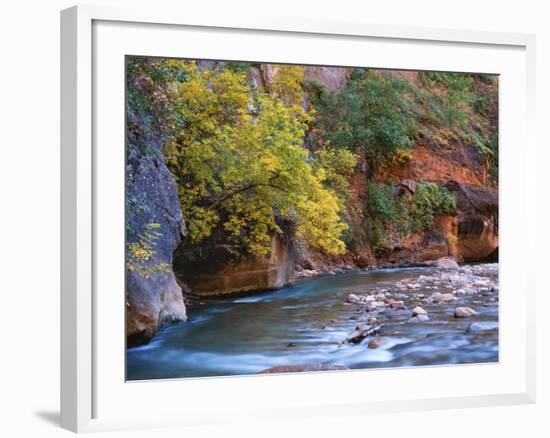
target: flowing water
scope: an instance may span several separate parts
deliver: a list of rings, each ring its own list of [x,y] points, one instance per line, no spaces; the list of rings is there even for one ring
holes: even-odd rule
[[[318,364],[343,365],[349,368],[372,368],[492,362],[498,361],[498,300],[490,294],[458,297],[455,302],[438,304],[419,302],[414,293],[423,292],[429,296],[434,290],[403,292],[409,296],[403,301],[409,309],[419,304],[429,313],[430,320],[415,324],[407,323],[412,313],[407,309],[386,309],[381,312],[382,326],[376,337],[381,341],[378,348],[368,348],[369,337],[359,344],[343,343],[354,331],[356,326],[367,319],[364,306],[345,303],[349,293],[361,293],[369,289],[384,287],[391,288],[397,282],[435,272],[430,268],[410,268],[347,273],[315,279],[271,292],[241,297],[234,297],[188,306],[189,322],[165,326],[159,330],[149,344],[127,350],[127,380],[133,380],[252,374],[279,365],[297,365]],[[464,319],[454,319],[454,308],[463,305],[474,308],[479,315]],[[480,330],[467,330],[471,322],[479,322]]]

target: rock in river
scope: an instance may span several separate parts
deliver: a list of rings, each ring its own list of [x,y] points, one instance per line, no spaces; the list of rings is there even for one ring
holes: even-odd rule
[[[460,267],[459,266],[454,258],[450,257],[443,257],[438,259],[434,262],[434,266],[437,268],[442,269],[457,269]]]
[[[417,306],[412,309],[412,315],[414,316],[423,315],[427,315],[428,313],[422,307],[418,306]]]
[[[486,322],[475,322],[470,324],[466,330],[466,333],[475,333],[494,330],[498,329],[498,322],[488,321],[484,321]]]
[[[406,322],[411,323],[418,323],[428,321],[430,318],[425,314],[420,314],[411,318]]]
[[[381,343],[380,339],[376,338],[374,338],[369,341],[368,346],[369,349],[374,349],[378,348],[381,344]]]
[[[434,302],[435,303],[440,303],[445,302],[452,301],[456,299],[454,295],[451,293],[444,293],[436,292],[430,296],[430,300]]]
[[[477,313],[475,310],[468,307],[457,307],[454,314],[455,318],[466,318],[477,315]]]
[[[358,344],[362,342],[366,337],[375,335],[380,331],[380,326],[376,326],[367,326],[361,330],[356,331],[352,333],[350,337],[346,341],[349,343]]]
[[[392,309],[404,309],[405,307],[404,303],[403,301],[391,300],[388,302],[388,306]]]

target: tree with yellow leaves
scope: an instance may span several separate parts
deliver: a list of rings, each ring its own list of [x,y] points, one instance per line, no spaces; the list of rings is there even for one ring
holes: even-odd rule
[[[165,149],[166,161],[178,184],[181,203],[192,243],[198,244],[215,234],[255,255],[269,254],[272,235],[283,232],[280,226],[281,220],[294,223],[297,236],[311,246],[332,254],[342,254],[346,249],[340,235],[348,228],[341,218],[343,205],[338,195],[344,180],[336,174],[351,173],[356,161],[355,156],[348,152],[346,157],[330,156],[325,152],[311,156],[303,146],[303,141],[311,116],[300,105],[297,87],[283,87],[281,83],[298,84],[302,77],[296,68],[283,69],[279,78],[275,77],[274,86],[270,93],[250,89],[245,72],[234,71],[229,68],[201,69],[193,62],[186,62],[182,67],[186,81],[173,82],[172,108],[184,122],[184,127],[171,135]],[[331,163],[341,166],[338,170]]]

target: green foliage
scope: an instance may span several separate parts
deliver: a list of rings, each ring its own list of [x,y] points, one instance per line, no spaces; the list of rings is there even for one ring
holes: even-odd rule
[[[368,187],[368,201],[366,207],[368,217],[383,224],[394,223],[405,213],[405,208],[401,198],[394,195],[394,186],[390,183],[387,184],[371,182]]]
[[[434,217],[441,215],[451,214],[456,211],[456,201],[452,194],[444,187],[430,182],[418,182],[415,193],[410,200],[396,195],[394,187],[391,183],[380,183],[370,182],[368,188],[368,199],[365,208],[365,223],[367,239],[373,250],[378,253],[387,248],[387,235],[392,231],[405,235],[429,229],[433,226]]]
[[[356,155],[346,149],[332,148],[328,145],[316,151],[313,155],[314,159],[313,164],[315,171],[320,178],[321,176],[325,185],[331,189],[337,194],[340,201],[344,201],[348,200],[350,195],[349,190],[349,184],[348,180],[353,174],[358,159]]]
[[[127,239],[132,239],[136,236],[136,231],[131,225],[131,221],[127,219],[134,217],[146,215],[150,213],[150,208],[147,202],[147,197],[145,191],[136,195],[128,194],[126,201],[126,208],[127,222],[126,231]]]
[[[481,114],[485,114],[488,106],[490,102],[490,100],[488,96],[483,96],[477,95],[479,96],[475,96],[473,106],[474,104],[474,109],[477,113]]]
[[[147,223],[142,233],[137,236],[137,240],[127,244],[127,251],[126,264],[128,270],[136,272],[144,278],[148,278],[155,273],[160,272],[169,272],[170,268],[169,264],[164,262],[156,264],[154,259],[156,252],[155,248],[158,240],[162,235],[158,230],[161,224],[155,223]]]
[[[489,172],[494,182],[498,184],[498,166],[499,158],[498,137],[498,133],[491,136],[490,143],[490,148],[492,152],[491,157],[489,163]]]
[[[182,82],[187,79],[186,72],[180,67],[185,64],[183,60],[143,57],[127,57],[127,79],[126,98],[127,124],[127,133],[140,134],[135,137],[143,140],[136,145],[142,153],[149,155],[155,153],[146,144],[145,139],[152,136],[164,138],[176,129],[180,129],[184,126],[185,122],[180,113],[175,111],[171,104],[172,84]]]
[[[326,134],[327,140],[336,147],[343,147],[354,151],[358,148],[364,148],[367,158],[374,164],[389,157],[397,149],[409,149],[416,132],[414,112],[414,101],[411,86],[407,81],[386,74],[356,69],[346,87],[339,94],[326,93],[316,96],[313,103],[319,115],[317,119],[318,127]]]
[[[236,73],[239,73],[246,74],[250,69],[253,65],[252,63],[242,62],[228,62],[225,67]]]
[[[475,96],[471,89],[473,83],[473,79],[471,75],[465,74],[437,72],[423,72],[419,74],[421,79],[431,90],[430,97],[432,101],[432,105],[428,108],[436,117],[439,121],[439,124],[451,129],[460,129],[464,128],[468,120],[468,109],[472,103]]]
[[[403,199],[395,195],[392,183],[383,184],[383,183],[370,182],[368,186],[368,194],[367,203],[365,207],[365,223],[367,240],[375,253],[379,253],[385,249],[387,245],[386,231],[390,225],[405,233],[407,226],[407,210]]]
[[[466,101],[470,99],[470,90],[473,84],[473,75],[466,73],[440,72],[420,72],[419,74],[421,78],[425,83],[431,83],[431,85],[441,86],[446,88],[451,98],[455,100]]]
[[[418,184],[409,209],[410,222],[412,231],[425,230],[432,227],[434,217],[440,215],[453,214],[456,210],[456,201],[454,197],[446,188],[435,183],[427,182],[420,182]]]
[[[295,103],[301,72],[294,67],[282,68],[275,77],[271,95],[255,92],[249,87],[244,73],[225,68],[200,71],[192,61],[183,66],[187,80],[174,85],[173,106],[186,122],[185,129],[171,135],[165,149],[165,159],[178,184],[182,209],[187,222],[191,241],[197,244],[212,236],[214,232],[222,230],[225,239],[256,255],[269,254],[272,234],[283,233],[278,222],[286,220],[295,224],[296,236],[314,247],[333,254],[345,252],[345,246],[340,237],[347,226],[340,218],[342,205],[335,191],[337,187],[342,188],[342,172],[354,164],[350,155],[322,153],[312,160],[302,145],[306,130],[311,118],[302,107]],[[342,163],[343,169],[334,168]]]
[[[442,137],[432,132],[427,133],[433,138],[443,139],[442,143],[446,144],[445,136],[460,140],[476,148],[478,152],[487,157],[494,172],[498,172],[498,146],[497,133],[487,129],[489,115],[487,111],[491,102],[489,96],[480,94],[476,87],[476,79],[483,81],[491,85],[495,76],[489,75],[460,73],[422,72],[420,78],[427,90],[419,95],[424,104],[424,112],[421,117],[435,127],[448,129]]]

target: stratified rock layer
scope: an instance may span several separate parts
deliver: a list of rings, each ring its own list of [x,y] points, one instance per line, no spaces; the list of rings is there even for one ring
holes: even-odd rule
[[[258,257],[241,254],[232,246],[219,244],[212,247],[184,247],[176,252],[174,265],[178,278],[182,279],[191,288],[192,294],[200,296],[212,296],[253,291],[274,289],[283,287],[293,279],[295,263],[290,244],[279,237],[273,237],[270,255],[263,257]]]

